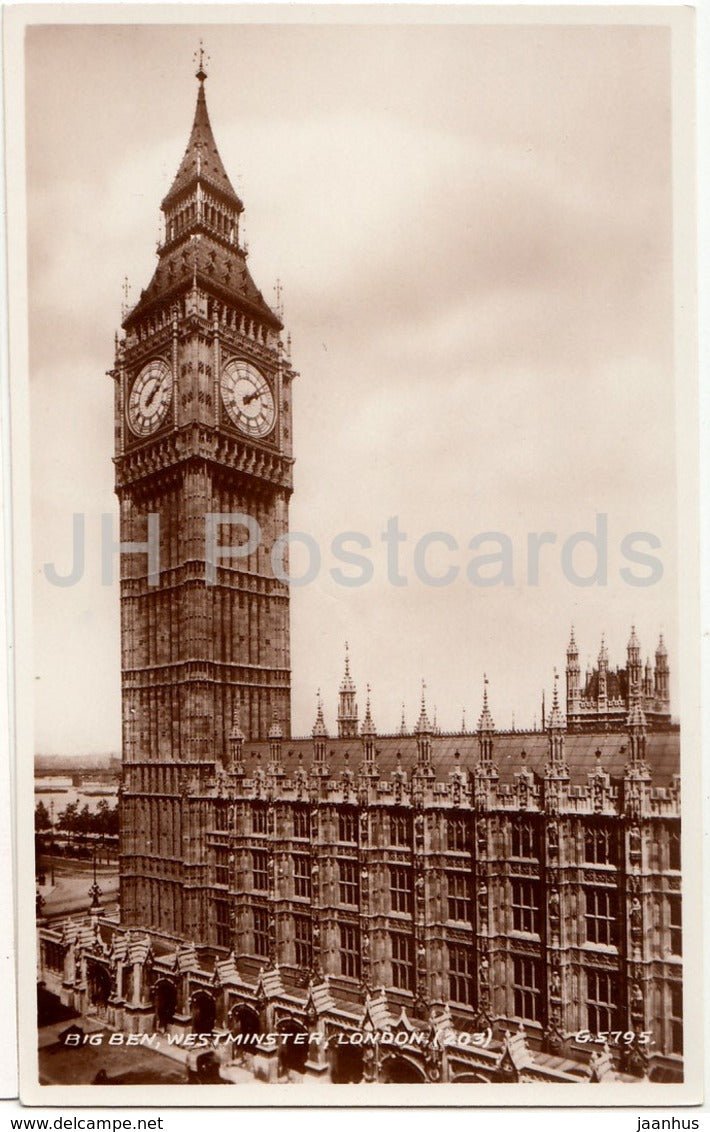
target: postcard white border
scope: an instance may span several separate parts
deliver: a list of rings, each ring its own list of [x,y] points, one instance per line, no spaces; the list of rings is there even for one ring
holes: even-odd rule
[[[36,943],[32,827],[18,832],[19,1036],[21,1099],[27,1105],[198,1107],[407,1106],[477,1107],[568,1106],[673,1106],[701,1104],[703,1055],[701,828],[703,784],[700,719],[700,547],[698,457],[699,444],[696,293],[695,280],[694,9],[682,6],[576,7],[417,5],[204,5],[40,5],[4,8],[4,45],[8,198],[8,268],[12,438],[13,548],[15,635],[17,812],[33,813],[33,774],[29,432],[24,116],[24,29],[31,24],[85,24],[354,23],[392,23],[397,22],[531,24],[661,24],[672,27],[675,317],[679,508],[679,545],[683,547],[683,592],[679,595],[681,638],[682,799],[684,923],[685,1082],[558,1086],[546,1084],[486,1085],[448,1084],[420,1085],[414,1094],[404,1086],[322,1084],[231,1086],[40,1086],[38,1082],[36,1013]]]

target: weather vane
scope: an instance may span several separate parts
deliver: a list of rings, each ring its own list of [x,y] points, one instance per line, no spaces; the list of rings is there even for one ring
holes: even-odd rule
[[[205,53],[202,39],[200,39],[198,48],[193,57],[193,61],[197,64],[198,68],[196,76],[201,83],[207,78],[206,68],[210,60],[209,56]]]

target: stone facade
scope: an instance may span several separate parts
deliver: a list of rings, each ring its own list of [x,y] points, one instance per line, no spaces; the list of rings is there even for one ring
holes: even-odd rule
[[[407,1058],[424,1079],[501,1080],[501,1058],[515,1034],[531,1079],[543,1079],[552,1062],[572,1079],[591,1079],[602,1055],[611,1074],[681,1079],[682,1031],[679,782],[676,772],[664,786],[653,783],[672,766],[678,733],[648,734],[640,707],[629,719],[626,744],[604,740],[609,762],[593,745],[595,737],[568,737],[556,699],[546,733],[496,733],[486,701],[477,735],[434,735],[424,707],[412,736],[377,736],[369,707],[358,740],[329,739],[320,708],[311,740],[284,740],[275,728],[267,743],[248,744],[235,718],[227,766],[183,782],[173,796],[164,784],[163,813],[177,807],[180,837],[203,846],[199,896],[191,910],[196,932],[162,929],[174,891],[168,881],[159,902],[152,903],[153,887],[139,889],[142,931],[110,925],[42,931],[43,969],[62,971],[61,995],[85,1008],[100,1005],[112,1023],[135,1032],[233,1030],[235,1017],[248,1008],[250,1032],[266,1034],[288,1024],[320,1035],[302,1066],[291,1065],[283,1050],[258,1051],[256,1069],[278,1077],[291,1070],[339,1078],[345,1070],[337,1035],[360,1032],[376,1001],[384,1032],[410,1026],[418,1034],[445,1032],[451,1045],[406,1047]],[[377,1048],[376,1075],[406,1073],[386,1044]],[[487,1046],[460,1047],[450,1034],[491,1033]],[[221,1050],[227,1079],[235,1052],[243,1065],[244,1050]],[[576,747],[573,769],[567,763],[565,742]],[[136,827],[123,836],[141,838]]]

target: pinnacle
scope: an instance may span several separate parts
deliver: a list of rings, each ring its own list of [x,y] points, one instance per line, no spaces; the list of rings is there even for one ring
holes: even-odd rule
[[[565,725],[565,721],[560,709],[558,688],[559,674],[555,669],[554,678],[554,684],[553,701],[548,723],[550,730],[564,729]]]
[[[482,710],[478,725],[479,732],[491,732],[495,730],[495,726],[490,712],[488,700],[488,678],[484,673],[484,686]]]
[[[426,685],[424,681],[422,681],[421,706],[416,729],[419,734],[431,733],[432,728],[427,714],[425,700]]]
[[[367,691],[366,710],[361,729],[361,733],[363,736],[367,736],[376,734],[375,726],[371,714],[370,687],[368,684]]]
[[[631,709],[628,716],[627,725],[630,729],[646,730],[646,718],[641,703],[640,699],[637,694],[633,699]]]
[[[230,733],[230,738],[243,741],[245,737],[241,727],[239,707],[235,705],[233,710],[232,723],[232,727]]]
[[[319,688],[317,696],[317,714],[315,723],[313,729],[313,734],[314,738],[327,738],[328,734],[325,724],[323,713],[323,706],[320,689]]]
[[[356,688],[350,672],[349,651],[348,642],[345,642],[345,667],[343,679],[340,686],[340,693],[356,693]]]
[[[405,736],[407,733],[406,720],[405,709],[405,705],[403,701],[402,706],[401,720],[399,732],[400,736]]]

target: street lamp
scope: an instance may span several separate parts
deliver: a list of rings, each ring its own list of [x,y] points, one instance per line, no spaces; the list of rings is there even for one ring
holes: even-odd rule
[[[54,799],[50,799],[50,873],[52,887],[55,883],[54,862]]]
[[[98,884],[97,876],[96,846],[94,843],[93,854],[93,882],[87,894],[91,897],[90,911],[93,913],[100,911],[100,904],[99,897],[103,894],[102,890]]]

